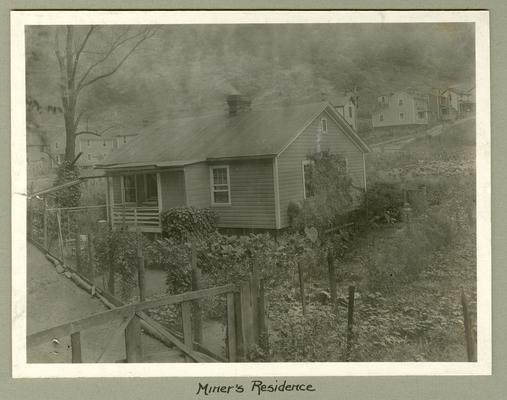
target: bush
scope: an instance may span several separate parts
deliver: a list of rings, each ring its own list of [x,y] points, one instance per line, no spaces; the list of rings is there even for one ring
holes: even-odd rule
[[[401,220],[401,210],[404,201],[403,196],[403,192],[399,184],[383,182],[376,182],[368,188],[365,198],[366,203],[364,206],[368,211],[368,219],[374,219],[381,222],[388,223],[393,223]]]
[[[197,236],[206,235],[216,230],[216,225],[218,220],[218,216],[213,210],[204,208],[184,207],[176,207],[162,213],[161,217],[162,221],[162,234],[167,237],[180,241],[188,240],[190,236],[194,235]]]
[[[351,211],[354,205],[354,198],[353,194],[354,190],[351,179],[347,172],[345,159],[341,156],[324,151],[306,157],[311,161],[311,166],[307,172],[305,179],[306,191],[312,193],[312,197],[305,199],[300,206],[294,203],[289,204],[287,211],[291,225],[295,229],[301,231],[306,227],[315,227],[320,231],[335,226],[343,215]]]
[[[79,185],[75,185],[56,191],[55,196],[55,203],[56,207],[73,207],[78,206],[81,194],[81,190]],[[55,179],[54,185],[56,186],[77,180],[79,177],[79,170],[77,166],[66,160],[64,160],[62,164],[58,166],[56,181]]]
[[[115,294],[112,286],[115,280],[120,280],[121,297],[126,300],[130,295],[133,288],[137,286],[137,281],[138,259],[137,248],[139,240],[147,240],[138,234],[123,229],[115,230],[111,230],[107,228],[94,238],[96,264],[101,274],[109,277],[108,289],[111,294]]]

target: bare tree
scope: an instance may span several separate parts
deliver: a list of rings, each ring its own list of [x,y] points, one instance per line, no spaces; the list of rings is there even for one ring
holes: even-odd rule
[[[82,131],[78,130],[80,121],[86,111],[85,109],[79,109],[78,100],[83,90],[99,81],[107,78],[117,72],[137,48],[145,41],[155,35],[155,28],[142,28],[133,32],[130,27],[114,28],[110,37],[103,35],[97,36],[101,28],[96,26],[88,27],[82,38],[78,40],[74,26],[67,26],[63,28],[57,28],[55,32],[55,52],[60,74],[60,87],[66,136],[65,161],[72,162],[75,158],[75,145],[76,137],[81,134],[94,134],[99,136],[104,132],[94,132],[87,129]],[[92,50],[90,43],[95,37],[96,44]],[[65,36],[62,44],[61,36]]]

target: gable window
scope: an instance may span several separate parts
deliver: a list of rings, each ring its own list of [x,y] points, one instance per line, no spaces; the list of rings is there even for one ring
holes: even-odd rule
[[[229,166],[215,166],[210,168],[210,172],[212,204],[215,205],[231,205],[230,191],[230,187]]]
[[[123,176],[123,186],[124,202],[127,203],[136,203],[137,201],[137,197],[136,182],[135,175],[127,175]]]
[[[349,118],[352,118],[352,106],[349,106],[348,110]]]
[[[309,160],[303,160],[302,164],[303,174],[303,191],[304,199],[310,198],[314,196],[314,191],[312,183],[313,166],[313,162]]]
[[[399,118],[400,120],[404,120],[404,113],[402,112],[403,113],[399,113]]]
[[[322,134],[327,133],[327,120],[326,118],[322,118],[321,121],[321,132],[324,133]]]
[[[382,114],[379,115],[379,120],[382,121],[384,121],[384,115]]]

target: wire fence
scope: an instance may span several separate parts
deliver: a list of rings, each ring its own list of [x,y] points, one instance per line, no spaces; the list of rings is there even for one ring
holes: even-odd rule
[[[28,238],[56,259],[60,260],[62,264],[78,273],[89,280],[94,278],[92,271],[92,261],[90,256],[91,244],[90,237],[99,234],[101,230],[107,228],[107,205],[58,208],[50,208],[44,199],[34,198],[29,200],[27,228]]]

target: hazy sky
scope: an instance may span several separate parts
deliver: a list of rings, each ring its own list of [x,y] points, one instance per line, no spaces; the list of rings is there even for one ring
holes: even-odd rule
[[[377,94],[386,90],[402,89],[408,86],[428,88],[462,82],[469,83],[474,81],[474,24],[311,24],[277,25],[172,25],[160,26],[155,37],[148,40],[135,52],[115,75],[86,89],[79,104],[93,115],[111,109],[137,112],[141,115],[189,113],[222,107],[225,94],[234,90],[250,95],[256,104],[280,101],[302,101],[324,89],[339,91],[357,86],[366,104]],[[54,53],[55,27],[28,27],[26,44],[27,56],[27,93],[45,103],[58,103],[58,68]],[[99,56],[111,39],[125,28],[103,26],[92,36],[80,63],[80,73]],[[87,28],[80,27],[76,29],[76,42],[80,41]]]

